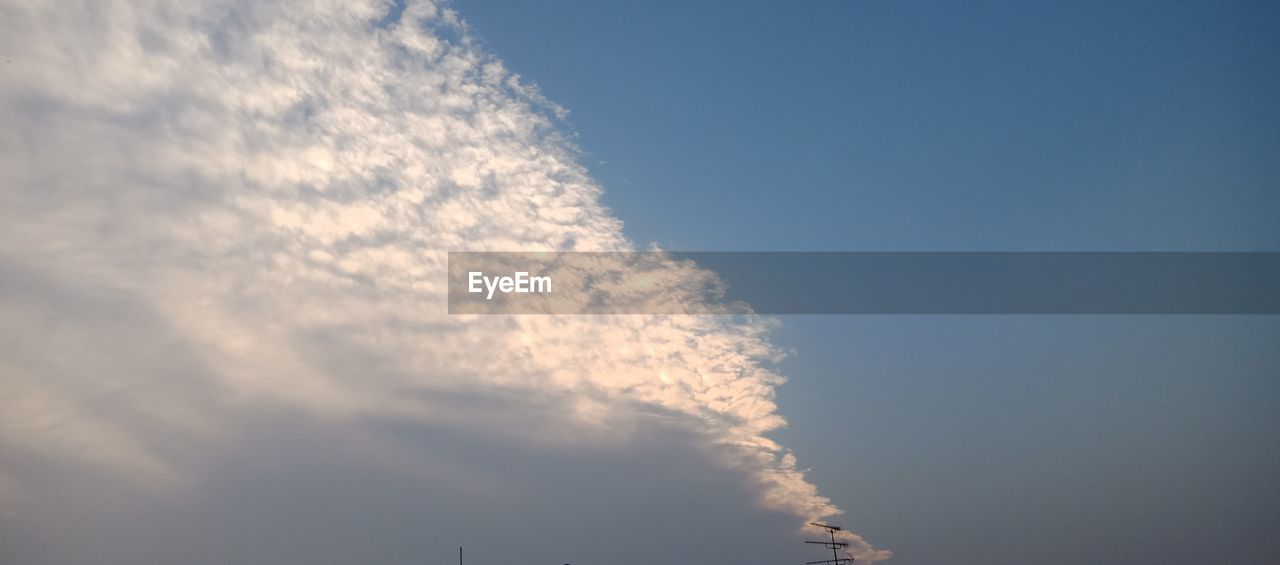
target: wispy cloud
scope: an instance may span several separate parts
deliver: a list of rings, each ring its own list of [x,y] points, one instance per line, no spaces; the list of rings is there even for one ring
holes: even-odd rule
[[[772,398],[783,378],[769,368],[779,353],[768,341],[769,320],[702,317],[485,317],[445,315],[445,259],[447,250],[633,250],[555,121],[563,113],[471,41],[463,23],[446,7],[412,1],[394,18],[388,2],[170,3],[96,2],[64,3],[3,2],[0,12],[0,47],[7,61],[0,82],[0,184],[0,372],[6,410],[0,420],[0,446],[62,465],[87,466],[150,489],[182,489],[211,453],[230,447],[247,424],[228,417],[250,406],[284,406],[329,422],[376,421],[453,426],[503,442],[585,446],[628,446],[642,422],[661,421],[685,431],[726,471],[748,477],[762,505],[806,521],[840,513],[804,476],[792,455],[764,434],[784,424]],[[0,488],[16,494],[42,478],[0,462]],[[869,560],[889,557],[850,533],[854,555]]]

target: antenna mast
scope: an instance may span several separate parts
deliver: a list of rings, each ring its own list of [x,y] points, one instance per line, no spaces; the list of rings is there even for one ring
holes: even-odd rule
[[[842,558],[838,556],[838,549],[847,548],[849,544],[846,542],[838,542],[835,538],[835,532],[843,530],[841,527],[816,522],[812,522],[811,525],[825,529],[830,537],[830,541],[806,541],[803,543],[820,545],[832,550],[832,559],[806,562],[806,565],[852,565],[854,559],[849,557]]]

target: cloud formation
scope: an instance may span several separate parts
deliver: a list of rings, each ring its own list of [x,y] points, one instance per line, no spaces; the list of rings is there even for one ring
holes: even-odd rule
[[[679,431],[729,475],[745,477],[762,506],[808,522],[840,513],[805,477],[791,454],[765,435],[784,423],[772,399],[783,378],[768,367],[780,354],[768,341],[768,319],[678,316],[518,317],[446,316],[446,251],[634,251],[559,128],[557,107],[474,43],[456,13],[428,2],[409,2],[401,13],[386,2],[6,2],[0,3],[0,48],[7,58],[0,84],[0,277],[0,377],[6,409],[0,420],[0,448],[32,464],[0,463],[0,520],[14,520],[26,491],[52,481],[46,469],[92,469],[99,482],[158,492],[182,492],[204,468],[245,441],[261,413],[287,409],[330,424],[361,423],[358,444],[409,467],[446,464],[419,460],[386,426],[438,426],[494,444],[610,449],[635,443],[655,425]],[[853,556],[872,561],[889,556],[849,533]],[[463,484],[472,478],[444,469],[430,476]]]

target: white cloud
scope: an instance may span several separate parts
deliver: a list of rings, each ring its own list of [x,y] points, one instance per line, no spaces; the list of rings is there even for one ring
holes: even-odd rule
[[[238,403],[276,404],[334,421],[374,417],[426,424],[444,422],[543,444],[625,444],[637,419],[659,417],[682,423],[729,470],[752,478],[761,504],[808,521],[839,513],[804,477],[789,452],[763,435],[783,424],[772,398],[782,378],[767,367],[777,354],[767,339],[768,321],[697,317],[474,317],[445,315],[444,263],[447,250],[633,250],[551,116],[564,114],[473,44],[451,10],[411,1],[398,22],[380,30],[373,25],[390,7],[384,2],[181,3],[111,2],[4,2],[0,6],[0,48],[8,59],[0,83],[0,178],[1,372],[6,411],[0,422],[0,446],[97,469],[159,488],[180,488],[187,474],[227,440]],[[557,399],[549,414],[495,423],[434,399],[460,393]],[[0,489],[19,493],[33,477],[0,464]],[[864,559],[888,557],[851,534],[855,554]]]

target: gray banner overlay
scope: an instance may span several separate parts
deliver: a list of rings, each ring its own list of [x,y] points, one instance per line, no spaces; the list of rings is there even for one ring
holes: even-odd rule
[[[451,314],[1178,314],[1280,314],[1280,252],[758,252],[518,253],[450,252],[449,257],[449,310]]]

